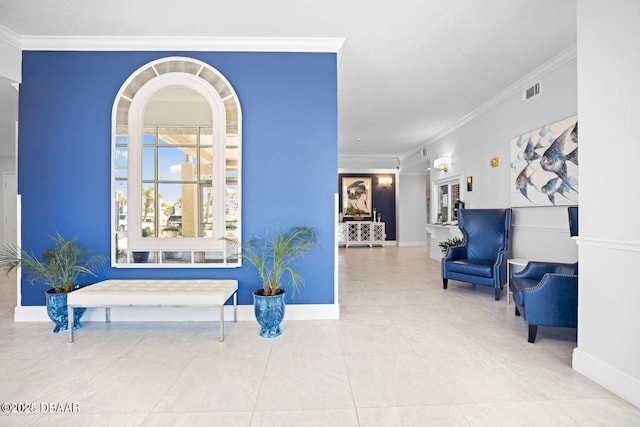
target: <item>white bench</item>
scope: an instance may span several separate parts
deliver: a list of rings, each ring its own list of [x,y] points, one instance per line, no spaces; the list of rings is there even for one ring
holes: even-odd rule
[[[237,280],[196,280],[163,279],[159,280],[105,280],[69,293],[67,298],[69,342],[73,342],[73,307],[105,307],[106,323],[110,322],[110,307],[155,306],[182,306],[219,307],[220,331],[219,342],[224,341],[224,304],[233,296],[234,322],[237,322],[237,292],[238,284]]]

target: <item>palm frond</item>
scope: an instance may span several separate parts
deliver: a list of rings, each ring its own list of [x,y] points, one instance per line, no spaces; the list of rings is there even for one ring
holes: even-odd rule
[[[40,258],[14,245],[7,245],[0,252],[0,265],[7,273],[20,266],[26,273],[27,280],[32,284],[39,283],[53,288],[55,292],[68,292],[73,289],[81,275],[89,275],[96,276],[94,270],[103,266],[106,260],[105,256],[92,254],[88,248],[77,243],[77,238],[66,240],[59,232],[54,236],[48,236],[54,241],[54,248],[46,249]]]
[[[256,268],[262,282],[264,295],[274,295],[281,286],[283,275],[288,275],[294,295],[298,293],[304,281],[302,275],[291,265],[296,261],[310,252],[317,243],[317,234],[314,228],[306,226],[295,226],[285,231],[279,230],[271,234],[267,232],[262,236],[257,235],[242,244],[236,240],[225,239],[242,248],[242,253],[238,255]]]

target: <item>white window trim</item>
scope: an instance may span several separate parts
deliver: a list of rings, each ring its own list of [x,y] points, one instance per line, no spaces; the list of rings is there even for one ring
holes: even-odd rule
[[[218,93],[209,85],[198,77],[184,73],[168,73],[157,77],[145,84],[136,94],[129,109],[128,126],[129,133],[128,148],[128,210],[133,213],[142,211],[142,172],[141,168],[142,160],[144,113],[149,102],[158,91],[169,86],[184,86],[197,92],[204,97],[209,104],[216,122],[212,123],[213,129],[213,158],[222,160],[215,163],[223,167],[214,167],[212,179],[218,184],[211,186],[214,190],[213,204],[214,214],[214,229],[216,233],[211,238],[196,237],[190,238],[168,239],[149,237],[143,238],[141,223],[137,218],[129,218],[128,249],[133,250],[176,250],[223,251],[225,242],[221,239],[224,235],[225,220],[224,205],[224,181],[225,177],[224,168],[226,156],[224,145],[226,138],[226,109]]]
[[[432,181],[431,192],[435,197],[431,196],[431,217],[435,224],[435,218],[437,218],[439,211],[439,187],[443,185],[447,185],[451,188],[451,185],[460,184],[460,194],[461,200],[463,195],[463,176],[460,174],[456,174],[448,177]],[[450,188],[449,190],[448,197],[449,197],[448,204],[448,213],[449,223],[452,219],[453,207],[455,200],[451,200],[452,193]]]

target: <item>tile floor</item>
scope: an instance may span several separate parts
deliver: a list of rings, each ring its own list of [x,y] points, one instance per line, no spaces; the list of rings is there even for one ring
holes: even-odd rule
[[[536,344],[527,343],[525,324],[503,300],[494,302],[492,290],[451,281],[446,291],[441,288],[439,264],[429,259],[425,248],[340,248],[340,300],[342,315],[340,321],[285,321],[281,338],[265,339],[258,337],[256,322],[228,323],[225,343],[217,342],[218,328],[206,323],[89,323],[71,346],[66,335],[51,334],[51,324],[12,322],[14,296],[9,293],[0,304],[0,402],[29,403],[53,402],[78,404],[79,413],[64,414],[0,415],[0,425],[21,426],[340,426],[640,426],[640,411],[571,369],[571,354],[576,342],[575,329],[540,328]],[[3,289],[11,288],[11,280],[3,277]]]

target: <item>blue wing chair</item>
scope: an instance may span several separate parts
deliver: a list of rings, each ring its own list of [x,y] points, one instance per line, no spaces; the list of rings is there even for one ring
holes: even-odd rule
[[[510,252],[510,241],[512,209],[460,209],[458,216],[459,227],[463,234],[464,246],[452,247],[448,248],[446,253],[442,260],[442,270],[443,288],[447,289],[449,279],[485,286],[493,287],[495,291],[495,300],[499,300],[501,296],[501,291],[507,280],[507,262]]]
[[[529,328],[528,335],[528,342],[534,343],[539,326],[577,327],[578,289],[578,263],[571,264],[530,261],[523,270],[513,273],[509,285],[515,305],[515,314],[524,316]]]
[[[569,206],[568,209],[569,228],[570,234],[573,237],[578,236],[578,206]]]

